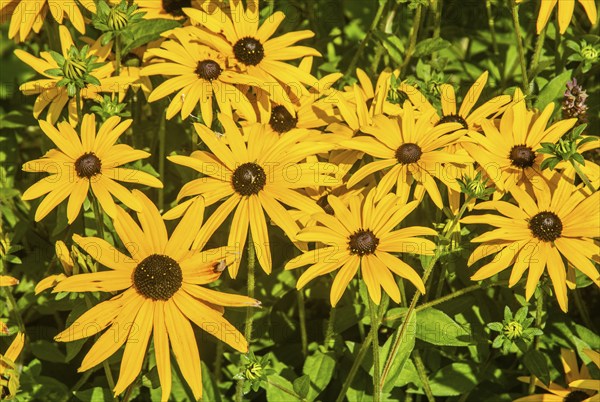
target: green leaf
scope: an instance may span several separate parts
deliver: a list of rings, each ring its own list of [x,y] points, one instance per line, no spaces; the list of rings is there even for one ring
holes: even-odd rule
[[[293,385],[286,379],[276,374],[268,376],[268,381],[266,385],[266,394],[268,402],[279,402],[283,401],[290,402],[303,401],[295,393],[293,390]]]
[[[388,359],[393,359],[389,371],[382,388],[384,392],[388,392],[394,387],[397,380],[412,352],[415,345],[415,336],[418,331],[417,326],[417,314],[412,313],[407,318],[406,329],[401,340],[400,345],[395,356],[391,356],[391,350],[394,342],[399,334],[399,330],[394,334],[396,335],[390,337],[380,349],[380,359],[382,370]]]
[[[414,52],[413,57],[418,58],[426,56],[443,49],[450,47],[451,43],[441,38],[429,38],[422,41],[417,44]]]
[[[308,375],[304,375],[294,380],[293,384],[293,388],[296,393],[303,399],[306,398],[310,390],[310,378]]]
[[[374,33],[375,35],[381,42],[391,58],[394,62],[400,64],[403,62],[403,58],[404,46],[401,40],[396,36],[392,34],[387,34],[383,32],[375,30]]]
[[[540,92],[534,105],[534,107],[541,110],[545,108],[548,104],[554,101],[564,93],[566,84],[571,78],[572,70],[567,70],[557,76],[547,83],[544,87]]]
[[[215,402],[221,402],[221,396],[218,389],[217,385],[212,375],[212,372],[206,364],[202,361],[202,382],[203,396],[203,400]]]
[[[32,354],[40,359],[40,360],[58,363],[64,363],[66,359],[65,355],[60,351],[56,343],[53,343],[46,340],[38,340],[31,343],[30,347]]]
[[[477,369],[474,364],[468,363],[453,363],[445,367],[444,367],[437,372],[430,381],[431,390],[434,396],[454,396],[464,394],[473,390],[479,382],[475,373]]]
[[[428,308],[417,313],[417,318],[416,337],[431,344],[445,346],[464,346],[472,344],[470,334],[463,327],[443,312],[434,308]]]
[[[545,384],[548,385],[550,380],[550,374],[546,359],[543,354],[539,351],[532,349],[525,354],[523,358],[523,362],[525,366],[529,371],[533,375],[539,379]]]
[[[331,380],[335,368],[336,362],[331,353],[325,353],[318,351],[313,355],[309,356],[306,360],[303,367],[303,374],[308,375],[310,379],[310,390],[307,396],[308,401],[315,400],[318,395],[324,390]]]
[[[488,328],[495,331],[500,332],[503,330],[503,325],[499,322],[493,322],[487,324]]]
[[[83,391],[78,391],[74,394],[80,401],[89,402],[96,402],[113,401],[111,390],[104,387],[95,387],[93,388],[87,389]]]
[[[125,55],[133,49],[144,45],[154,40],[159,39],[161,34],[169,30],[180,26],[179,22],[171,20],[159,19],[154,19],[150,20],[143,20],[130,26],[126,31],[135,39],[123,43],[122,54]]]

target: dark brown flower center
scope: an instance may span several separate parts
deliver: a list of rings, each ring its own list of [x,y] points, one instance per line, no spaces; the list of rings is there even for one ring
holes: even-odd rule
[[[374,253],[379,243],[379,240],[371,230],[367,229],[360,229],[353,234],[349,236],[349,241],[348,243],[351,254],[356,254],[360,256],[366,255]]]
[[[222,70],[219,64],[213,60],[207,59],[209,60],[204,60],[199,62],[195,71],[196,74],[201,78],[205,80],[211,81],[218,78],[221,74]]]
[[[560,237],[563,227],[561,220],[557,215],[549,211],[545,211],[537,214],[530,219],[529,223],[529,227],[534,237],[546,242],[551,242]]]
[[[435,124],[436,126],[445,123],[460,123],[465,129],[469,128],[467,123],[465,119],[459,115],[457,114],[448,114],[450,115],[445,115],[441,117],[439,121]]]
[[[233,47],[234,54],[237,60],[246,65],[254,66],[260,63],[264,57],[264,48],[262,44],[257,39],[250,37],[244,37],[236,42],[236,43]]]
[[[513,166],[524,169],[533,166],[536,155],[532,148],[525,145],[516,145],[511,149],[509,157]]]
[[[586,393],[582,391],[578,390],[576,390],[571,392],[566,396],[564,397],[563,401],[566,402],[581,402],[589,398],[591,396]]]
[[[395,155],[398,163],[403,164],[409,164],[417,162],[420,158],[422,154],[422,150],[417,144],[411,143],[405,143],[400,146],[396,151]]]
[[[88,152],[90,153],[86,153],[77,159],[74,164],[77,175],[81,178],[85,178],[89,179],[94,176],[101,173],[102,164],[100,160],[93,152]]]
[[[191,7],[191,0],[162,0],[163,10],[167,13],[173,16],[178,17],[183,16],[182,8],[187,7]]]
[[[289,112],[284,106],[279,105],[272,108],[271,115],[269,123],[273,130],[281,134],[287,132],[296,127],[298,121],[297,117],[292,116]]]
[[[244,163],[235,170],[232,177],[232,184],[235,191],[244,196],[248,196],[253,194],[257,194],[263,188],[266,183],[266,175],[264,169],[256,163]]]
[[[173,259],[167,255],[152,254],[140,262],[135,269],[133,276],[133,285],[141,295],[149,299],[156,300],[168,300],[182,287],[182,273],[180,265]]]
[[[323,195],[325,196],[320,197],[317,201],[317,205],[319,205],[326,213],[330,215],[334,215],[334,211],[328,201],[328,194]]]

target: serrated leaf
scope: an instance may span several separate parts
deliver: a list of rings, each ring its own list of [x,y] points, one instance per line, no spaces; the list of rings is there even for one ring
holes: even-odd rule
[[[558,98],[563,94],[565,90],[566,84],[571,78],[572,70],[567,70],[554,78],[548,82],[540,92],[535,102],[534,107],[540,110],[544,109],[548,104],[552,102]]]
[[[418,58],[426,56],[443,49],[450,47],[451,43],[441,38],[430,38],[423,40],[416,45],[413,57]]]
[[[131,50],[144,45],[152,41],[160,38],[161,34],[169,30],[180,26],[180,23],[176,21],[163,19],[152,19],[150,20],[143,20],[131,25],[128,29],[124,31],[129,33],[135,39],[123,43],[122,54],[126,54],[131,51]]]
[[[450,317],[440,310],[433,308],[427,308],[427,309],[417,312],[416,316],[417,320],[417,324],[416,337],[429,343],[442,346],[465,346],[471,344],[470,339],[470,333]]]
[[[543,354],[539,351],[532,349],[525,354],[523,358],[523,362],[525,366],[529,371],[533,375],[539,379],[545,384],[548,385],[550,380],[550,375],[549,370],[546,359]]]
[[[302,400],[297,396],[293,390],[293,385],[286,379],[276,374],[275,374],[268,377],[268,381],[265,387],[266,391],[267,401],[270,402],[278,402],[282,401],[297,402],[295,401],[301,402]]]
[[[312,402],[324,390],[331,380],[336,365],[336,361],[333,357],[332,353],[325,353],[318,351],[313,355],[307,357],[303,367],[303,374],[308,375],[310,379],[310,389],[306,399]]]
[[[296,393],[302,399],[306,398],[310,390],[310,378],[308,375],[304,375],[294,380],[293,384],[293,388]]]

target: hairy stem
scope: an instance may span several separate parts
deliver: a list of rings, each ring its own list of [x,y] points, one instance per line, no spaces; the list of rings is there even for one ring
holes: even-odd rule
[[[515,0],[512,0],[511,8],[513,23],[515,31],[517,46],[519,57],[522,78],[523,90],[526,95],[529,93],[529,82],[527,73],[527,69],[525,57],[525,50],[523,44],[523,40],[519,21],[518,10],[518,6]]]
[[[381,401],[380,371],[379,346],[378,333],[380,320],[379,320],[377,307],[369,295],[369,308],[371,323],[371,330],[370,330],[372,341],[373,363],[373,401],[377,402]]]
[[[541,330],[543,317],[544,301],[544,293],[540,286],[537,290],[536,301],[536,306],[535,327]],[[535,376],[531,375],[528,390],[528,392],[531,396],[535,391]],[[538,335],[534,337],[533,346],[533,350],[539,350],[540,336]]]
[[[409,46],[406,51],[404,59],[402,64],[400,68],[400,77],[403,77],[409,64],[416,47],[419,30],[421,22],[422,10],[422,6],[418,4],[414,17],[413,24],[411,30],[409,41]]]

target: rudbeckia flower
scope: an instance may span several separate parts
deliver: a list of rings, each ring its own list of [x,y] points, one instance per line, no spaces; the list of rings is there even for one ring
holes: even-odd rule
[[[229,9],[225,10],[218,7],[207,11],[189,8],[183,9],[193,24],[200,26],[207,31],[198,37],[199,41],[213,48],[222,54],[243,73],[255,79],[258,84],[266,83],[263,89],[267,91],[275,102],[286,107],[293,114],[292,102],[285,88],[290,87],[297,97],[307,92],[303,84],[313,86],[318,81],[311,74],[285,62],[308,56],[320,56],[319,52],[312,48],[304,46],[292,46],[295,42],[313,37],[314,33],[309,30],[290,32],[274,39],[273,35],[285,17],[282,12],[277,12],[267,18],[259,28],[259,0],[248,0],[245,11],[241,0],[229,0]]]
[[[554,109],[554,103],[549,103],[538,116],[527,109],[524,100],[520,100],[506,110],[503,115],[498,126],[487,120],[482,122],[483,134],[470,131],[469,136],[474,142],[463,142],[462,145],[502,192],[507,191],[516,186],[523,186],[529,188],[536,179],[547,180],[546,176],[539,167],[545,156],[537,151],[543,142],[555,143],[578,122],[575,118],[560,121],[547,127]]]
[[[236,277],[247,236],[249,225],[257,252],[257,259],[265,272],[270,273],[272,268],[270,244],[265,213],[293,240],[299,228],[289,212],[281,204],[285,204],[308,213],[320,212],[321,208],[311,199],[299,193],[295,189],[318,185],[334,185],[339,181],[329,174],[336,172],[336,166],[326,163],[298,163],[312,155],[326,151],[332,147],[328,144],[307,141],[297,142],[305,134],[300,131],[280,136],[273,132],[265,131],[261,124],[251,126],[247,145],[239,129],[230,117],[222,114],[218,117],[226,133],[221,138],[204,125],[195,124],[196,131],[211,152],[195,151],[189,156],[169,156],[169,161],[195,169],[205,176],[185,184],[179,193],[177,199],[192,196],[193,198],[182,203],[165,214],[165,219],[171,219],[181,215],[197,196],[203,196],[207,206],[225,198],[199,231],[193,246],[201,249],[217,229],[235,209],[227,243],[239,256],[229,268],[230,276]]]
[[[49,11],[57,22],[62,25],[65,15],[80,33],[85,34],[85,22],[79,6],[80,4],[91,12],[96,13],[96,5],[94,1],[82,0],[5,0],[0,3],[0,13],[4,19],[10,13],[11,19],[8,34],[9,38],[15,38],[20,42],[24,41],[32,30],[36,33],[39,33],[43,25],[45,19]]]
[[[85,114],[81,127],[81,138],[70,124],[61,121],[56,128],[47,121],[39,120],[40,128],[59,149],[51,149],[40,159],[29,161],[23,165],[23,170],[29,172],[43,172],[51,174],[28,188],[22,196],[23,200],[31,200],[46,195],[36,210],[35,220],[40,221],[68,196],[67,215],[68,223],[70,224],[76,219],[90,188],[104,210],[111,216],[115,216],[116,211],[113,196],[132,209],[139,211],[142,206],[128,190],[116,181],[142,184],[148,186],[162,188],[160,180],[142,171],[120,167],[120,165],[151,156],[147,152],[134,149],[127,144],[114,144],[131,124],[132,120],[121,121],[120,117],[112,117],[102,124],[96,134],[95,114]]]
[[[245,94],[236,85],[255,85],[256,81],[228,66],[224,57],[217,51],[198,43],[197,36],[205,34],[196,27],[189,26],[170,31],[170,39],[165,40],[159,47],[147,51],[149,57],[154,56],[150,64],[141,70],[141,75],[161,75],[172,76],[156,88],[148,98],[149,102],[153,102],[176,92],[171,100],[165,116],[170,119],[180,112],[182,120],[187,118],[199,104],[202,119],[209,127],[213,120],[213,100],[217,103],[222,113],[232,115],[234,108],[245,120],[256,122],[256,116],[253,108]]]
[[[557,12],[559,30],[560,34],[564,34],[566,31],[572,19],[576,1],[574,0],[540,0],[540,7],[536,26],[538,35],[548,23],[551,13],[558,3]],[[592,26],[596,23],[597,15],[597,9],[595,0],[578,0],[578,2],[583,8]],[[521,2],[522,0],[517,1]]]
[[[577,269],[590,278],[596,285],[600,287],[600,276],[592,261],[598,258],[598,248],[593,239],[600,237],[600,191],[590,195],[576,188],[563,178],[559,179],[554,190],[544,184],[533,188],[533,196],[519,187],[513,187],[511,192],[518,205],[503,201],[489,201],[478,204],[474,209],[496,211],[500,214],[492,213],[465,217],[460,222],[468,224],[488,224],[498,228],[470,240],[475,243],[482,243],[473,252],[468,261],[469,266],[489,255],[497,254],[493,260],[479,269],[470,279],[477,281],[491,277],[512,266],[509,282],[509,287],[515,286],[527,269],[526,297],[529,301],[542,275],[546,270],[553,285],[555,295],[562,310],[566,312],[568,308],[566,267],[563,261],[563,257]]]
[[[138,7],[138,12],[145,12],[144,19],[159,19],[180,20],[186,17],[182,9],[192,7],[199,8],[210,0],[136,0],[135,3]]]
[[[214,282],[222,274],[216,267],[227,258],[224,247],[205,251],[189,251],[195,232],[192,228],[203,219],[204,207],[202,199],[198,199],[189,209],[170,237],[156,206],[137,189],[134,194],[144,208],[137,214],[141,227],[122,209],[118,207],[114,225],[116,232],[129,251],[126,256],[103,239],[74,235],[73,240],[108,270],[71,276],[57,284],[52,292],[116,292],[111,297],[88,310],[54,338],[58,341],[69,342],[89,337],[107,329],[96,341],[83,359],[79,371],[89,370],[110,357],[125,345],[119,377],[114,389],[114,395],[121,394],[138,376],[147,353],[148,342],[153,334],[157,370],[162,390],[162,400],[168,400],[171,387],[171,371],[170,352],[172,351],[184,378],[198,400],[202,395],[201,365],[197,342],[191,322],[241,352],[247,352],[247,341],[223,316],[223,306],[258,306],[259,302],[248,297],[223,293],[201,286]]]
[[[536,386],[548,392],[543,394],[537,394],[515,399],[514,402],[596,402],[599,400],[600,380],[591,376],[588,367],[583,363],[579,369],[576,353],[572,350],[561,348],[561,360],[565,374],[566,388],[552,381],[547,385],[538,379],[534,377]],[[582,351],[591,358],[595,365],[600,367],[600,356],[598,353],[588,349]],[[517,379],[525,383],[530,383],[530,377],[524,376]]]
[[[379,160],[367,164],[354,173],[347,183],[349,189],[367,176],[379,171],[390,168],[379,182],[377,187],[378,197],[387,194],[395,185],[397,194],[402,197],[405,203],[408,198],[413,182],[416,182],[414,197],[418,200],[422,199],[426,190],[437,207],[443,209],[443,202],[435,177],[447,185],[459,188],[457,182],[448,180],[444,165],[450,163],[468,163],[471,159],[467,155],[453,154],[442,149],[462,138],[466,131],[459,122],[445,123],[435,126],[431,122],[432,111],[415,119],[413,106],[408,101],[404,104],[402,117],[388,117],[384,115],[374,116],[372,125],[361,127],[361,131],[370,136],[357,136],[340,144],[352,149],[363,151]]]
[[[297,239],[302,241],[317,242],[324,245],[290,260],[284,269],[293,269],[307,265],[312,265],[298,278],[297,289],[302,288],[311,280],[339,269],[331,286],[330,298],[331,304],[335,306],[360,267],[363,280],[373,301],[378,305],[381,298],[381,287],[395,302],[400,303],[400,293],[393,273],[410,281],[421,293],[425,293],[425,288],[422,280],[415,270],[392,253],[405,252],[424,255],[433,255],[436,245],[431,241],[417,236],[438,235],[434,229],[416,226],[393,230],[405,217],[417,207],[418,202],[414,201],[406,204],[393,194],[386,195],[376,202],[376,190],[372,190],[365,198],[355,197],[349,201],[349,208],[344,205],[339,198],[332,195],[328,196],[328,201],[333,211],[333,215],[321,212],[312,216],[320,225],[307,227],[298,233]]]

